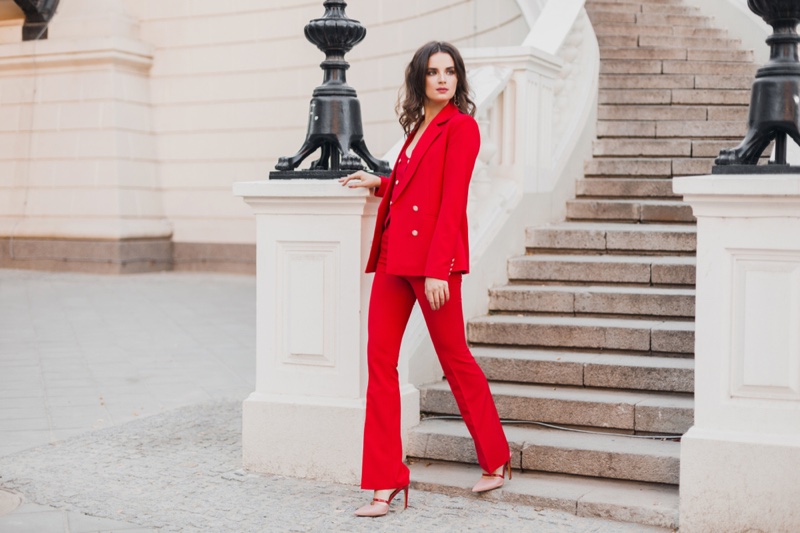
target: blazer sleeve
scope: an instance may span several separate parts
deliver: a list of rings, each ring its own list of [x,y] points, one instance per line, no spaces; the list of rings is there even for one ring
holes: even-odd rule
[[[445,164],[442,187],[442,200],[424,272],[424,276],[445,280],[449,278],[452,263],[462,224],[467,208],[469,186],[480,145],[480,134],[476,121],[468,115],[462,115],[460,120],[451,126],[448,134],[445,157]]]
[[[391,178],[384,176],[379,176],[381,181],[381,185],[373,190],[376,197],[383,197],[386,192],[389,183]]]

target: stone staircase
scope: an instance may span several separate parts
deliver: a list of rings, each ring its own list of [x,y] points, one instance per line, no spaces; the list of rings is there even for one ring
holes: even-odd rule
[[[574,200],[568,202],[566,222],[526,230],[527,255],[508,260],[508,285],[490,290],[490,314],[469,321],[468,336],[473,352],[488,377],[501,418],[515,422],[504,426],[513,450],[514,479],[503,488],[480,497],[668,528],[678,527],[679,438],[693,422],[695,228],[691,209],[672,193],[672,176],[709,173],[714,158],[722,147],[736,146],[744,133],[751,85],[756,68],[750,52],[680,0],[587,0],[586,7],[600,42],[601,66],[597,141]],[[421,388],[423,422],[411,433],[408,448],[414,483],[417,488],[467,495],[480,473],[471,439],[462,421],[446,418],[459,413],[445,381]]]

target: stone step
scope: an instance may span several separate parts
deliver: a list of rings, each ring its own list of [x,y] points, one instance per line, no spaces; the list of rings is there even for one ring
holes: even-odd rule
[[[552,313],[574,315],[625,315],[659,317],[675,317],[690,318],[694,317],[695,308],[694,303],[695,294],[693,289],[637,287],[573,286],[534,285],[507,285],[490,289],[489,311]]]
[[[695,86],[695,77],[691,75],[662,75],[652,76],[611,74],[605,75],[599,75],[599,85],[600,89],[693,89]]]
[[[652,222],[669,223],[675,222],[684,223],[696,221],[691,206],[679,201],[655,200],[632,200],[628,199],[612,200],[600,200],[579,198],[567,202],[567,220],[596,221]]]
[[[597,138],[617,137],[662,138],[709,139],[742,139],[747,130],[746,123],[741,121],[647,121],[625,120],[616,121],[600,120],[597,125]]]
[[[631,105],[609,104],[598,106],[598,120],[607,120],[616,121],[620,120],[633,121],[646,121],[650,120],[661,121],[700,121],[707,120],[709,111],[705,106],[659,105]],[[745,113],[748,108],[744,107]]]
[[[595,158],[585,162],[584,167],[584,173],[585,177],[620,176],[667,178],[672,175],[672,163],[670,159],[654,158],[619,158],[605,157],[603,158]]]
[[[601,23],[629,23],[634,24],[636,21],[637,13],[630,11],[601,11],[593,10],[588,13],[589,18],[593,25]]]
[[[608,433],[583,433],[538,427],[529,425],[505,424],[504,431],[513,455],[519,458],[522,471],[528,471],[578,475],[589,477],[660,483],[678,485],[680,444],[671,440],[657,440],[632,436],[625,436]],[[478,464],[474,441],[462,420],[429,418],[424,420],[409,432],[407,453],[409,457],[419,459],[445,460],[473,464]]]
[[[639,39],[637,35],[598,35],[596,36],[600,49],[607,46],[616,47],[634,47],[638,45]]]
[[[708,107],[708,121],[739,121],[746,122],[749,115],[749,105],[719,105]]]
[[[507,503],[514,506],[525,505],[535,509],[548,508],[579,516],[638,523],[637,531],[644,533],[666,533],[663,528],[678,528],[679,504],[678,488],[674,486],[541,473],[514,473],[514,477],[501,488],[477,496],[470,490],[481,474],[479,466],[425,461],[413,461],[410,466],[412,488],[455,496]]]
[[[696,74],[720,76],[720,75],[731,76],[747,76],[754,77],[758,66],[754,64],[728,61],[682,61],[662,60],[663,73],[668,74]]]
[[[597,157],[586,162],[584,168],[586,178],[594,179],[607,177],[620,178],[626,177],[645,178],[668,178],[673,176],[710,174],[714,158],[689,157],[685,158],[663,158],[651,157],[647,158],[627,157]]]
[[[672,60],[686,60],[688,54],[686,49],[674,48],[652,48],[604,46],[600,48],[600,56],[601,60],[616,59],[651,60],[669,59]]]
[[[604,178],[602,179],[581,179],[576,182],[576,193],[577,197],[596,198],[680,198],[672,190],[672,179],[642,179],[624,178],[618,179]],[[737,145],[736,141],[731,146]]]
[[[688,139],[675,140],[671,139],[633,139],[603,138],[593,142],[593,153],[594,157],[615,156],[652,157],[690,157],[692,153],[692,141]]]
[[[674,26],[673,31],[673,36],[682,36],[704,38],[712,38],[729,39],[729,35],[727,31],[722,29],[709,27]]]
[[[714,158],[693,158],[689,159],[676,159],[672,160],[672,172],[673,176],[691,176],[712,174],[711,173],[714,162]]]
[[[694,80],[695,88],[700,89],[723,90],[730,90],[737,89],[750,91],[754,80],[753,76],[747,75],[695,75]]]
[[[724,138],[728,139],[733,138],[742,138],[746,132],[747,126],[745,122],[741,121],[689,121],[681,122],[665,121],[656,123],[655,128],[655,136],[665,138],[684,138],[699,139]]]
[[[661,89],[600,89],[599,94],[599,104],[603,105],[612,104],[623,106],[658,105],[667,106],[671,105],[690,106],[696,105],[715,106],[742,106],[746,113],[750,100],[751,90],[745,90],[673,89],[663,88]]]
[[[694,286],[695,280],[696,258],[691,256],[636,256],[614,255],[553,255],[537,254],[511,258],[508,262],[508,275],[510,280],[534,282],[575,282],[591,284],[602,283],[620,283],[649,285]]]
[[[662,354],[692,354],[694,350],[694,323],[685,321],[669,321],[617,318],[523,315],[490,315],[469,320],[466,335],[471,343],[501,346],[521,346],[574,349],[613,350]]]
[[[724,148],[732,148],[738,145],[741,139],[733,139],[729,140],[713,140],[709,141],[701,140],[696,140],[692,141],[692,157],[711,157],[713,158],[719,155],[720,150]],[[762,154],[762,159],[768,159],[772,150],[772,144],[770,144],[766,150]]]
[[[699,9],[695,7],[676,4],[647,3],[649,4],[642,4],[641,9],[642,13],[657,13],[679,15],[695,15],[700,13]]]
[[[706,27],[710,26],[711,18],[693,14],[685,14],[644,12],[642,13],[635,13],[636,24],[640,26],[654,26],[663,25],[671,27],[682,26],[687,26],[695,28]]]
[[[564,222],[543,226],[526,228],[526,247],[535,250],[588,250],[600,252],[659,252],[663,255],[675,252],[693,253],[696,248],[696,227],[692,225],[630,224],[575,222]]]
[[[621,391],[546,385],[518,384],[491,382],[490,387],[501,419],[548,423],[552,424],[625,430],[643,433],[670,435],[683,435],[693,423],[693,400],[689,395],[646,392]],[[420,391],[421,412],[434,414],[459,415],[458,407],[447,383],[443,382],[421,386]]]
[[[674,5],[678,6],[683,5],[683,0],[614,0],[614,3],[618,5],[630,5],[633,10],[644,10],[644,5]],[[587,0],[585,3],[588,11],[589,8],[593,9],[596,4],[605,4],[609,3],[608,0]]]
[[[601,62],[600,73],[609,75],[614,74],[694,74],[718,76],[747,76],[754,77],[758,66],[751,63],[724,61],[679,61],[667,59],[606,59]]]
[[[639,41],[641,44],[641,36],[674,37],[672,26],[664,25],[647,25],[631,24],[608,22],[600,22],[592,25],[597,36],[614,35],[630,35],[639,36]]]
[[[734,105],[749,106],[751,93],[750,89],[732,89],[728,90],[722,89],[694,89],[690,90],[682,89],[675,89],[671,91],[671,103],[675,104],[690,105]]]
[[[704,61],[739,62],[752,63],[754,60],[754,55],[752,50],[739,50],[735,49],[725,50],[703,49],[689,49],[686,58],[689,61]]]
[[[699,49],[741,49],[741,41],[738,39],[710,36],[678,35],[679,34],[668,35],[650,34],[643,32],[638,36],[638,46],[647,47],[679,48],[696,50]],[[699,30],[699,28],[692,33],[696,35]]]
[[[642,390],[691,393],[694,389],[694,362],[693,358],[603,354],[517,348],[498,348],[478,346],[472,348],[473,355],[489,380],[542,384],[567,385],[600,388]]]

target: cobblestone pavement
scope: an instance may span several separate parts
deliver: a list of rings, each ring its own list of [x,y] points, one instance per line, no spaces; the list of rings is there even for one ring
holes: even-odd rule
[[[0,458],[0,484],[37,503],[87,514],[101,519],[127,522],[129,527],[152,528],[160,531],[213,532],[360,532],[384,531],[443,532],[483,531],[506,532],[636,532],[649,530],[640,526],[578,517],[562,513],[416,491],[410,492],[410,507],[404,513],[396,502],[390,515],[378,519],[356,518],[351,513],[369,496],[355,487],[243,472],[240,468],[241,403],[237,400],[192,406],[50,444]],[[6,518],[20,517],[15,513]],[[4,523],[0,517],[0,532]]]
[[[0,270],[0,533],[56,533],[198,531],[215,533],[409,531],[417,533],[458,531],[525,532],[641,532],[653,529],[519,506],[412,491],[409,510],[401,513],[396,502],[388,516],[376,520],[353,517],[352,511],[366,501],[370,495],[350,486],[247,473],[241,470],[241,400],[254,389],[255,309],[255,279],[247,276],[178,273],[108,276]]]

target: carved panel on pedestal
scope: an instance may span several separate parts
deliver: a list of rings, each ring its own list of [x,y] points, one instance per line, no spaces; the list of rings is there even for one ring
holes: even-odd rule
[[[732,251],[732,348],[730,393],[733,398],[800,400],[800,251]]]
[[[336,242],[277,242],[277,279],[281,286],[275,288],[279,301],[275,302],[277,314],[276,332],[279,337],[276,344],[279,348],[279,359],[282,363],[332,367],[336,364],[336,342],[337,320],[336,307],[339,296],[338,292],[339,280],[338,269],[340,244]]]

